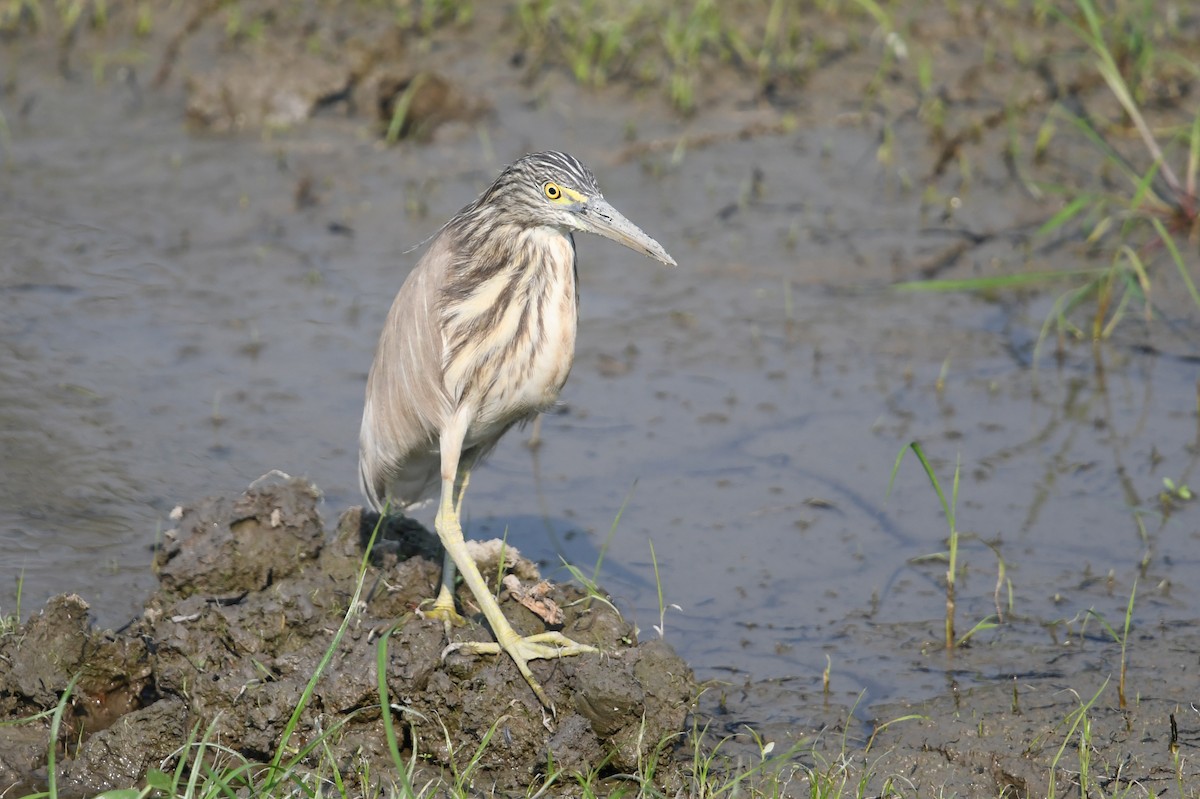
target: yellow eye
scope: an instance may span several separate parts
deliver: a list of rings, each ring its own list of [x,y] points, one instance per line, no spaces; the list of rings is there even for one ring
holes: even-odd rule
[[[563,193],[561,188],[555,182],[547,182],[543,188],[545,196],[551,200],[557,200],[561,198]]]

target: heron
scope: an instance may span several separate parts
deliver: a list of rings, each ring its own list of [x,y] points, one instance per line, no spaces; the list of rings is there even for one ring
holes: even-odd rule
[[[454,601],[455,574],[460,573],[491,629],[495,641],[450,644],[443,653],[508,654],[543,706],[554,708],[528,666],[529,660],[558,658],[597,650],[552,630],[522,638],[502,613],[465,544],[460,518],[471,471],[511,427],[530,420],[555,403],[572,367],[577,329],[578,295],[575,231],[603,236],[671,267],[677,264],[664,248],[614,208],[603,196],[590,169],[567,153],[548,151],[524,156],[502,170],[492,184],[454,216],[431,239],[427,250],[402,284],[386,318],[367,381],[360,437],[359,471],[362,491],[371,507],[381,513],[407,508],[440,489],[434,527],[445,551],[439,592],[427,614],[450,623],[463,623]]]

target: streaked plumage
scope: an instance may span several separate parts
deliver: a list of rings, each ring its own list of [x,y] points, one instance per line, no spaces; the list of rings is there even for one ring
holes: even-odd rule
[[[590,650],[553,633],[520,640],[503,618],[462,546],[457,508],[468,473],[512,425],[531,418],[555,401],[572,367],[578,306],[574,230],[598,233],[672,266],[675,262],[660,246],[605,202],[592,173],[573,157],[555,151],[525,156],[505,169],[490,187],[443,226],[400,289],[385,323],[368,381],[360,439],[360,479],[364,493],[373,509],[404,508],[442,485],[436,529],[448,552],[442,590],[433,610],[447,618],[455,616],[452,597],[453,563],[458,566],[493,628],[499,647],[510,653],[542,702],[547,701],[524,660]],[[476,651],[492,651],[491,645],[470,647]]]

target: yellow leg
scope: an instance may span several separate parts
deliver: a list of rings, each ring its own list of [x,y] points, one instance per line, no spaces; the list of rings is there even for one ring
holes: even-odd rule
[[[443,562],[443,567],[439,593],[431,608],[424,615],[445,621],[447,637],[450,633],[450,626],[462,626],[467,621],[456,611],[455,593],[456,565],[450,553],[446,551]],[[460,517],[463,498],[470,477],[470,471],[462,471],[457,489],[456,516]]]
[[[548,632],[523,638],[518,635],[504,616],[474,561],[467,551],[459,519],[459,512],[467,480],[464,474],[456,503],[454,493],[458,462],[469,416],[465,408],[460,410],[441,434],[442,496],[435,522],[436,530],[450,560],[455,564],[488,622],[496,639],[495,643],[470,643],[452,644],[444,650],[443,656],[453,651],[487,654],[507,652],[538,698],[546,708],[554,708],[529,668],[528,660],[547,659],[598,651],[595,647],[577,643],[558,632]]]
[[[455,505],[455,512],[457,517],[461,520],[461,514],[464,496],[470,480],[470,470],[461,470],[457,487],[457,497]]]
[[[465,619],[457,612],[454,593],[454,586],[456,574],[455,564],[449,552],[444,555],[441,583],[438,594],[431,607],[423,612],[426,617],[442,620],[446,625],[448,635],[452,626],[460,626],[466,623]]]

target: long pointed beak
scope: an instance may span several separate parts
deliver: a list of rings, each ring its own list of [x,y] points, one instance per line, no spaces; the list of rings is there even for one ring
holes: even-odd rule
[[[677,266],[676,262],[657,241],[652,238],[631,222],[602,197],[590,198],[580,209],[581,229],[610,239],[669,266]]]

